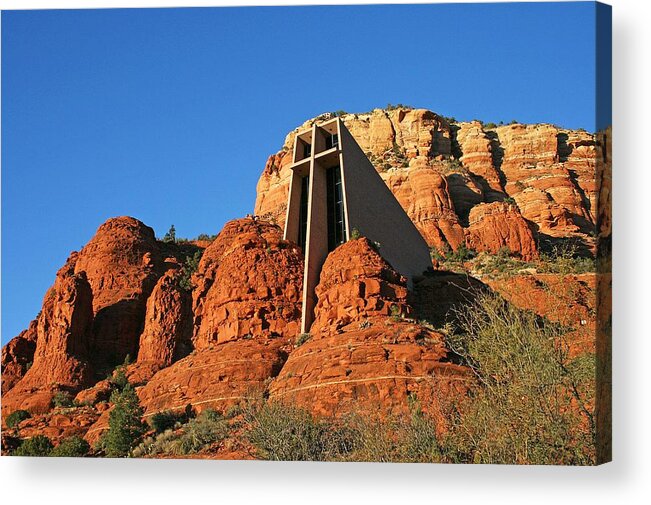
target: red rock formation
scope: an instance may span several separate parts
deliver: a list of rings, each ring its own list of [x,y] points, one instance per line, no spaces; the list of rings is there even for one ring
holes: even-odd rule
[[[448,184],[445,178],[438,174],[434,169],[421,164],[421,166],[416,165],[408,171],[401,171],[389,172],[381,174],[389,187],[428,243],[434,247],[441,248],[447,244],[454,249],[464,242],[463,231],[460,225],[448,190]]]
[[[467,247],[478,252],[484,251],[496,254],[501,248],[505,247],[527,261],[539,257],[536,243],[533,233],[515,205],[501,202],[494,203],[478,205],[471,210],[469,218],[469,226],[466,230],[466,239]]]
[[[171,365],[175,361],[187,355],[191,350],[192,323],[191,294],[179,286],[179,271],[171,270],[159,279],[147,302],[144,329],[141,335],[137,360],[141,362],[150,362],[161,368]]]
[[[30,323],[29,327],[11,340],[2,348],[2,359],[1,363],[2,373],[2,394],[8,392],[25,374],[33,362],[36,346],[38,321],[35,319]]]
[[[303,271],[302,253],[294,244],[283,240],[280,228],[267,222],[250,219],[240,219],[228,223],[216,239],[205,251],[194,279],[196,288],[193,292],[193,308],[195,324],[193,341],[196,349],[203,349],[215,344],[248,337],[267,338],[294,336],[299,332],[301,305],[301,290]]]
[[[72,436],[84,436],[88,430],[96,421],[98,417],[98,413],[93,409],[89,407],[84,407],[77,409],[59,409],[43,414],[37,415],[25,420],[20,423],[18,433],[21,438],[30,438],[36,435],[45,435],[52,441],[55,446],[65,439]]]
[[[318,300],[315,310],[315,319],[311,327],[311,334],[316,335],[335,333],[341,328],[353,322],[360,322],[374,316],[388,316],[393,313],[407,316],[411,310],[407,303],[406,279],[395,272],[373,247],[366,237],[344,243],[329,254],[322,269],[320,281],[315,291]]]
[[[288,339],[269,339],[259,338],[233,341],[215,345],[211,348],[203,349],[192,354],[157,373],[144,387],[138,389],[138,394],[147,415],[164,410],[173,410],[182,411],[189,407],[198,412],[208,408],[224,411],[230,406],[251,395],[264,389],[266,382],[277,375],[286,357],[285,349],[288,345]]]
[[[85,272],[94,294],[93,303],[94,319],[91,345],[92,359],[100,364],[113,365],[122,362],[128,354],[133,358],[137,355],[139,338],[143,328],[146,306],[146,301],[162,271],[162,260],[153,230],[134,218],[128,217],[111,218],[100,226],[93,238],[78,254],[74,272]]]
[[[24,376],[2,399],[2,408],[3,416],[19,409],[41,412],[48,410],[54,393],[59,390],[75,391],[91,383],[92,372],[88,364],[89,349],[88,345],[93,316],[92,306],[93,296],[88,282],[84,273],[74,273],[76,256],[74,254],[58,272],[54,285],[45,296],[42,312],[38,319],[37,330],[37,338],[33,364]]]
[[[483,128],[481,123],[475,121],[470,123],[460,123],[456,132],[456,138],[461,152],[461,156],[460,160],[469,172],[481,181],[484,191],[495,198],[503,194],[502,182],[499,173],[494,165],[494,155],[491,140],[489,136]]]

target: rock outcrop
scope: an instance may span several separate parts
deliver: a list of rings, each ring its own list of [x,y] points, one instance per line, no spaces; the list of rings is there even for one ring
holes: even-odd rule
[[[196,286],[193,292],[193,302],[195,321],[193,342],[195,350],[192,354],[155,374],[145,387],[139,390],[139,395],[149,414],[162,410],[192,408],[198,411],[209,407],[223,409],[249,395],[255,390],[262,390],[267,381],[277,375],[300,328],[303,265],[302,252],[293,244],[283,240],[280,227],[261,220],[246,218],[229,222],[206,250],[193,279]]]
[[[171,270],[160,278],[147,301],[144,328],[139,340],[138,362],[150,362],[160,368],[166,367],[190,353],[192,349],[191,339],[192,335],[192,302],[190,293],[179,285],[179,271]]]
[[[64,267],[59,270],[54,285],[45,296],[42,312],[38,319],[36,345],[33,364],[18,383],[2,397],[2,410],[4,415],[20,408],[34,412],[44,412],[49,409],[52,398],[57,391],[77,391],[92,382],[92,371],[88,359],[90,354],[89,337],[93,320],[93,296],[84,272],[74,273],[76,256],[72,255]]]
[[[85,272],[94,296],[93,301],[94,319],[90,347],[92,359],[97,366],[113,366],[123,361],[128,354],[133,359],[137,356],[139,339],[144,324],[147,299],[163,271],[163,263],[153,229],[130,217],[120,217],[110,219],[101,225],[92,240],[78,253],[74,272]]]
[[[469,216],[469,225],[466,231],[466,243],[468,248],[479,252],[486,251],[494,254],[505,248],[527,261],[538,257],[538,250],[534,235],[527,222],[522,216],[515,205],[502,202],[495,202],[488,204],[481,204],[472,209]]]
[[[193,293],[194,331],[193,341],[196,349],[204,349],[214,344],[245,338],[270,338],[294,336],[299,332],[300,321],[303,266],[302,253],[296,245],[282,239],[282,233],[279,227],[264,221],[246,218],[229,222],[216,239],[205,251],[194,278],[196,287]]]
[[[396,272],[380,255],[366,238],[361,238],[342,245],[329,254],[322,268],[320,281],[315,290],[318,302],[315,308],[315,319],[311,327],[312,335],[336,333],[343,327],[355,322],[359,323],[371,317],[396,315],[405,317],[410,315],[411,308],[407,302],[406,279]]]
[[[36,346],[38,321],[35,318],[29,325],[29,327],[11,340],[2,348],[2,358],[1,362],[2,376],[2,394],[8,392],[25,374],[31,366],[33,362]]]

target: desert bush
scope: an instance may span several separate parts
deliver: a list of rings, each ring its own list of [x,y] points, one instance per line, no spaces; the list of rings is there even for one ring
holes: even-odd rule
[[[301,333],[296,337],[295,342],[295,347],[297,348],[299,347],[308,341],[313,337],[310,333]]]
[[[214,443],[222,441],[228,436],[230,429],[228,421],[216,411],[207,410],[202,412],[195,418],[174,430],[170,428],[154,436],[146,437],[132,452],[132,456],[137,457],[160,454],[185,455],[198,452],[207,448]]]
[[[157,433],[161,433],[167,430],[175,427],[177,423],[183,423],[187,421],[185,413],[174,412],[169,410],[166,411],[158,412],[152,415],[149,419],[149,424]]]
[[[88,454],[90,450],[90,446],[86,440],[79,436],[72,436],[64,440],[50,452],[49,456],[58,457],[82,457]]]
[[[176,241],[176,232],[175,227],[172,223],[168,231],[163,238],[163,242],[170,243],[175,243]]]
[[[578,253],[578,248],[575,244],[567,242],[553,247],[551,253],[541,253],[541,270],[551,273],[557,273],[561,275],[589,273],[596,271],[596,260],[592,257],[581,257]]]
[[[128,456],[131,449],[146,430],[145,426],[141,419],[143,414],[138,398],[132,386],[128,384],[120,391],[117,390],[112,393],[110,401],[115,405],[109,416],[109,429],[102,438],[101,442],[101,446],[108,457],[124,457]]]
[[[200,250],[195,252],[192,256],[187,256],[181,270],[181,274],[179,280],[179,284],[182,288],[186,290],[191,291],[194,287],[191,280],[192,276],[196,271],[200,262],[203,252],[204,251]]]
[[[52,403],[54,407],[64,408],[73,406],[73,398],[69,392],[61,391],[54,394],[52,399]]]
[[[178,438],[177,454],[188,454],[198,452],[210,445],[226,438],[229,432],[229,426],[228,421],[215,411],[211,410],[207,410],[200,413],[196,418],[191,420],[184,426],[182,435]]]
[[[7,416],[5,420],[7,427],[12,428],[16,428],[20,422],[31,417],[31,415],[28,411],[24,410],[16,410]]]
[[[481,293],[473,303],[455,310],[458,332],[447,335],[449,347],[463,359],[475,375],[478,385],[459,408],[462,413],[451,434],[453,443],[466,462],[518,464],[589,464],[594,462],[595,429],[593,415],[589,405],[593,404],[594,356],[584,356],[577,360],[570,357],[566,340],[567,329],[558,324],[543,320],[531,312],[516,308],[494,293]]]
[[[313,418],[311,414],[305,410],[276,402],[264,403],[261,408],[248,411],[246,415],[251,428],[248,434],[249,440],[256,448],[263,459],[282,461],[319,461],[326,460],[328,455],[326,437],[327,426]]]
[[[20,445],[13,454],[17,456],[48,456],[53,447],[53,445],[49,438],[43,435],[37,435],[31,438],[23,440]]]

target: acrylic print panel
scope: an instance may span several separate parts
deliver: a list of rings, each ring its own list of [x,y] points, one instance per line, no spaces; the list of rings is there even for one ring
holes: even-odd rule
[[[2,206],[3,246],[2,453],[15,456],[50,456],[589,465],[610,461],[611,15],[609,6],[588,2],[169,9],[6,11],[2,14],[3,136]],[[35,229],[47,247],[31,247]]]

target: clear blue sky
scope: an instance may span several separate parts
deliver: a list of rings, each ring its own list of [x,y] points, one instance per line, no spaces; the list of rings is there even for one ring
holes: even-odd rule
[[[595,8],[593,3],[503,4],[396,6],[26,11],[2,12],[2,343],[17,335],[39,311],[42,297],[70,252],[83,246],[106,218],[123,214],[138,217],[162,236],[173,222],[179,236],[192,237],[202,233],[217,233],[226,221],[252,212],[256,183],[268,155],[279,149],[287,132],[309,118],[329,110],[365,111],[397,102],[425,108],[463,120],[546,122],[594,131]]]

